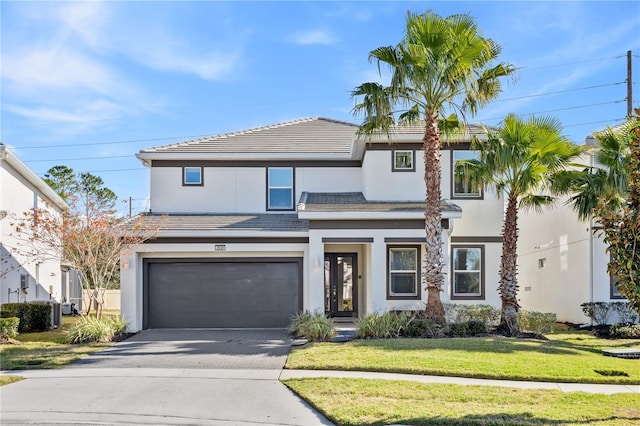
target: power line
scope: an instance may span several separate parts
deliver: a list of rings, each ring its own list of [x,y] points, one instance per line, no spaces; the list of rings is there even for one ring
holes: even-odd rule
[[[592,89],[617,85],[626,84],[626,80],[621,82],[611,83],[572,89],[536,94],[510,98],[503,99],[499,99],[492,102],[498,102],[516,100],[537,97],[557,94],[573,92]]]
[[[134,155],[130,154],[128,155],[111,156],[89,157],[78,158],[56,159],[43,159],[23,161],[26,163],[43,162],[71,161],[92,160],[108,159],[123,158],[130,158]]]
[[[525,113],[519,114],[515,114],[516,116],[521,117],[532,115],[540,114],[544,113],[561,111],[578,109],[604,105],[621,103],[626,101],[626,98],[621,100],[611,101],[606,102],[575,106],[563,108],[534,112]],[[505,117],[501,117],[497,118],[486,118],[480,121],[490,121],[503,120]],[[568,125],[563,127],[569,127]]]
[[[525,71],[534,70],[552,68],[565,66],[572,65],[595,62],[599,62],[604,60],[608,60],[624,58],[626,57],[626,53],[625,55],[621,55],[617,56],[601,58],[581,61],[571,62],[558,64],[554,64],[542,66],[534,67],[523,66],[521,67],[517,67],[516,70],[527,70]]]
[[[180,136],[165,137],[157,138],[141,139],[125,140],[115,141],[97,142],[83,143],[65,144],[52,146],[48,145],[29,146],[25,147],[19,147],[20,150],[29,149],[57,148],[65,147],[88,146],[102,145],[119,144],[129,143],[144,142],[148,142],[164,140],[179,139],[194,138],[210,136],[213,134],[211,132],[207,134]]]

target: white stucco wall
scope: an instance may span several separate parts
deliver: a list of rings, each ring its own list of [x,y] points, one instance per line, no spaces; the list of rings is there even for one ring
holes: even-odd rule
[[[524,309],[556,313],[558,320],[576,323],[586,323],[589,319],[582,314],[581,303],[593,301],[611,301],[609,276],[606,271],[608,256],[605,252],[605,245],[598,236],[594,236],[589,222],[580,222],[572,210],[559,201],[555,208],[548,208],[540,215],[530,212],[520,214],[520,235],[518,247],[520,298]],[[545,259],[543,268],[539,266],[540,259]]]
[[[257,213],[266,211],[266,167],[203,167],[204,186],[182,186],[182,167],[152,167],[151,172],[151,208],[154,213]],[[296,167],[295,172],[295,193],[294,202],[298,202],[303,191],[318,192],[362,192],[361,168],[355,167]]]
[[[0,170],[0,211],[6,211],[7,216],[0,220],[0,249],[2,258],[0,262],[0,303],[15,302],[22,301],[59,299],[61,295],[61,279],[60,260],[51,253],[44,254],[35,257],[24,253],[28,249],[21,240],[27,237],[18,238],[13,225],[23,212],[27,212],[34,207],[34,193],[37,197],[38,208],[49,208],[55,211],[52,206],[47,207],[44,196],[33,184],[6,161],[2,159]],[[27,274],[29,288],[25,292],[20,291],[21,274]]]
[[[362,166],[363,192],[367,199],[379,201],[383,200],[394,201],[424,201],[425,197],[424,170],[424,166],[423,155],[421,151],[416,151],[415,156],[415,172],[392,172],[392,151],[388,150],[380,151],[368,150],[365,154]],[[399,143],[397,149],[402,149]]]

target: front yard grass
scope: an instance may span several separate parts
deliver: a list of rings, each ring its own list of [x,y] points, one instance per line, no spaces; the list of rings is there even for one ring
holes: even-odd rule
[[[2,386],[13,383],[24,379],[22,377],[14,375],[7,375],[5,376],[0,376],[0,386]]]
[[[43,332],[25,333],[18,335],[17,340],[22,344],[0,344],[0,369],[7,370],[40,369],[60,368],[86,356],[91,353],[99,351],[110,345],[109,343],[95,344],[78,344],[70,345],[65,342],[65,336],[66,330],[81,317],[63,316],[62,321],[62,327],[52,330]]]
[[[316,378],[312,379],[290,379],[283,382],[337,425],[381,425],[394,424],[417,425],[523,425],[573,424],[622,425],[640,424],[640,394],[618,394],[610,395],[577,393],[565,393],[553,390],[527,390],[497,387],[427,384],[402,381],[374,380],[367,379]]]
[[[602,355],[601,350],[607,348],[640,347],[640,340],[610,340],[597,338],[587,332],[569,332],[548,335],[549,340],[523,339],[496,337],[429,339],[392,339],[358,340],[346,343],[315,343],[292,350],[285,368],[294,369],[316,369],[370,371],[428,375],[439,375],[512,380],[526,380],[560,382],[640,384],[640,360],[615,358]]]

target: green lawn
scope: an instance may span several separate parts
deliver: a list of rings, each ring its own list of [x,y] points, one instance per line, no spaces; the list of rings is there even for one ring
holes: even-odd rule
[[[2,386],[13,383],[24,379],[22,377],[14,375],[7,375],[5,376],[0,376],[0,386]]]
[[[548,335],[550,340],[519,339],[498,337],[431,339],[399,339],[357,340],[346,343],[316,343],[293,349],[287,361],[286,368],[295,369],[322,369],[371,371],[502,379],[565,382],[640,384],[640,360],[624,359],[603,356],[600,351],[605,348],[622,347],[640,347],[640,340],[613,340],[599,339],[586,332]]]
[[[640,394],[620,394],[610,395],[578,393],[566,393],[550,390],[525,390],[509,388],[413,383],[415,382],[357,379],[318,378],[314,379],[291,379],[283,382],[337,425],[382,425],[395,424],[418,425],[547,425],[551,424],[574,425],[622,425],[640,424]]]
[[[65,342],[65,333],[69,326],[81,317],[64,316],[62,327],[45,332],[23,333],[16,338],[22,344],[0,344],[0,369],[6,370],[39,369],[57,368],[62,367],[87,355],[101,350],[110,345],[109,343],[95,344],[82,344],[70,345]]]

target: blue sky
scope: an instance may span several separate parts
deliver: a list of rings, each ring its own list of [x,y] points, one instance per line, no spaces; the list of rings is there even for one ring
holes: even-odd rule
[[[144,148],[305,117],[320,116],[359,122],[351,113],[350,91],[362,82],[379,80],[376,66],[368,62],[368,51],[380,46],[396,44],[401,39],[407,10],[422,12],[429,8],[442,15],[470,12],[486,35],[504,47],[501,59],[519,67],[515,80],[506,84],[499,100],[489,105],[470,121],[495,125],[508,113],[553,115],[563,122],[566,135],[580,144],[591,131],[619,123],[626,113],[626,51],[633,50],[634,107],[640,104],[640,1],[472,2],[292,2],[5,2],[0,2],[1,56],[0,139],[40,176],[53,165],[64,164],[79,172],[89,171],[102,177],[122,200],[132,196],[134,212],[144,208],[148,193],[148,172],[133,155]]]

